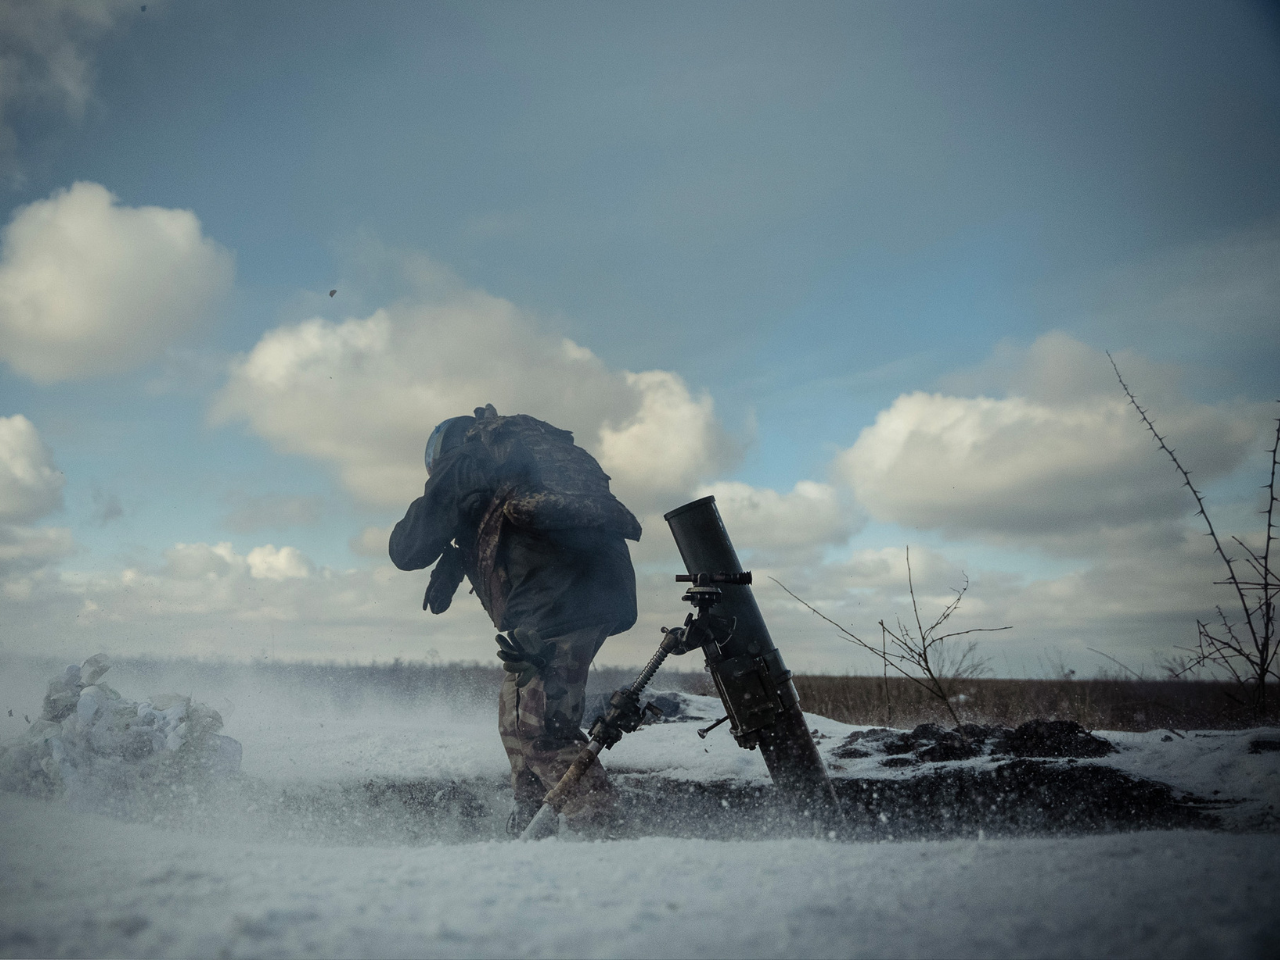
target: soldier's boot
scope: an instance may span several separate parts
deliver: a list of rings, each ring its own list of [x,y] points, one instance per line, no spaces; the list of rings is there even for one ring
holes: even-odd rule
[[[518,838],[541,807],[544,791],[540,780],[527,768],[512,776],[514,799],[514,805],[506,825],[506,832],[514,838]]]
[[[519,838],[537,813],[541,803],[525,800],[516,802],[509,816],[506,826],[506,833],[513,838]]]

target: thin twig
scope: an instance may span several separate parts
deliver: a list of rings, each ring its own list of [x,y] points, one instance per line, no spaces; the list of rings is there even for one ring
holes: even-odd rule
[[[1000,632],[1006,630],[1012,629],[1012,625],[996,628],[972,628],[939,636],[934,642],[940,642],[952,638],[965,635],[976,632]]]
[[[1115,658],[1092,647],[1087,647],[1088,650],[1111,661],[1119,666],[1136,679],[1145,681],[1145,677],[1135,672],[1125,664]]]

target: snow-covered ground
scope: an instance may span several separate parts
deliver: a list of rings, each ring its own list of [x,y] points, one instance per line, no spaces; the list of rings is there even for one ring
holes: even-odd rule
[[[740,840],[663,836],[592,842],[565,837],[529,844],[492,839],[505,816],[505,758],[496,734],[496,705],[461,701],[404,705],[365,696],[340,703],[307,689],[202,686],[198,674],[161,681],[221,711],[227,734],[243,743],[243,774],[212,789],[171,789],[127,822],[79,805],[0,793],[0,956],[1174,956],[1272,957],[1280,955],[1280,921],[1273,898],[1280,872],[1280,834],[1267,827],[1280,807],[1280,753],[1249,753],[1252,740],[1278,738],[1280,731],[1106,734],[1121,750],[1088,763],[1155,779],[1206,799],[1239,801],[1215,809],[1231,830],[1141,831],[1060,837],[968,836],[940,841],[832,842],[781,837]],[[621,781],[763,784],[768,777],[758,754],[739,750],[723,727],[699,740],[694,721],[644,727],[604,757]],[[379,785],[450,784],[463,784],[486,811],[467,835],[448,828],[457,809],[441,789],[423,799],[421,829],[405,830],[419,808],[396,803],[394,818],[375,802]],[[884,767],[882,755],[837,759],[832,754],[855,728],[816,717],[811,722],[836,776],[903,781],[924,767]],[[0,680],[0,695],[22,712],[38,710],[45,682],[11,669]],[[684,699],[683,713],[718,719],[714,701]],[[129,676],[110,676],[120,693],[138,699],[160,690],[135,688]],[[982,757],[928,768],[990,770],[996,762]],[[26,726],[6,717],[0,731],[10,737]]]
[[[609,842],[494,842],[414,847],[333,847],[235,841],[122,823],[3,795],[0,948],[8,956],[714,957],[831,956],[866,957],[1275,957],[1280,940],[1274,900],[1280,854],[1280,836],[1155,832],[1069,839],[843,844],[804,840],[744,842],[649,839]]]

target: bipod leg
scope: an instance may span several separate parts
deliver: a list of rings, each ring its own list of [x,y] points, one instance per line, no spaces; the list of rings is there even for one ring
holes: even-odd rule
[[[546,795],[539,811],[520,836],[520,840],[536,840],[552,835],[557,831],[559,813],[603,749],[610,748],[619,741],[624,733],[633,732],[642,724],[646,711],[660,716],[661,712],[651,703],[641,708],[639,696],[672,650],[679,644],[682,633],[668,632],[642,672],[630,686],[616,691],[604,716],[597,717],[590,731],[590,740],[560,780]]]
[[[558,783],[547,794],[539,811],[520,836],[520,840],[537,840],[550,836],[557,832],[559,814],[565,803],[574,791],[584,775],[597,760],[599,752],[603,749],[602,742],[592,740],[581,752]]]

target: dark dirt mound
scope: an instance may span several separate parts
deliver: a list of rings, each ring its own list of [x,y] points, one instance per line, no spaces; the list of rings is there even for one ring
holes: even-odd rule
[[[832,756],[838,759],[845,759],[864,758],[872,755],[870,751],[857,745],[863,740],[876,741],[895,736],[895,731],[885,728],[872,728],[864,731],[855,731],[845,738],[843,742],[832,751]]]
[[[1116,751],[1110,742],[1090,734],[1074,721],[1063,721],[1031,720],[999,737],[993,747],[994,754],[1009,754],[1019,757],[1090,758],[1103,756]]]
[[[983,754],[983,742],[979,740],[969,739],[956,732],[942,732],[932,744],[919,751],[918,756],[920,760],[930,762],[951,761],[969,759]]]
[[[970,759],[986,755],[1032,758],[1093,758],[1107,755],[1115,749],[1109,742],[1091,734],[1074,721],[1032,720],[1012,730],[1005,727],[963,724],[949,731],[936,724],[921,724],[908,733],[879,728],[851,733],[831,754],[836,759],[866,758],[880,753],[891,759],[913,753],[915,761],[940,762]],[[885,766],[902,766],[886,759]]]

